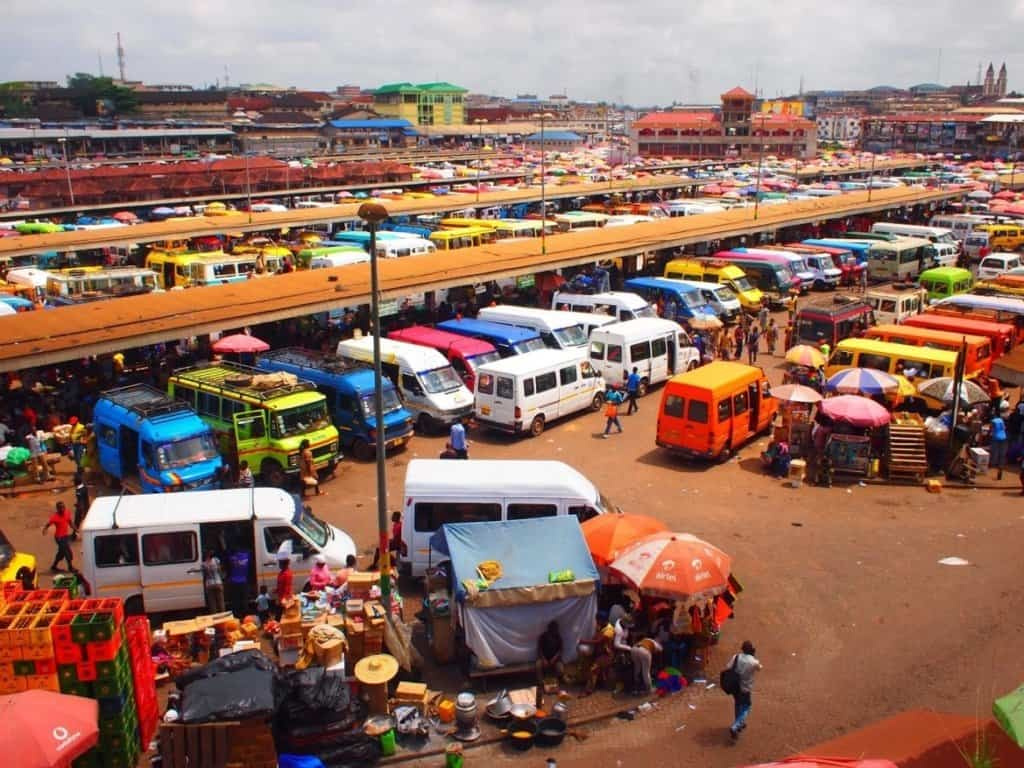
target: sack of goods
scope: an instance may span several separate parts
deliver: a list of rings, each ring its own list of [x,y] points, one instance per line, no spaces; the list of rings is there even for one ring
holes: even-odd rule
[[[252,376],[251,385],[254,389],[261,390],[268,390],[283,387],[293,387],[297,385],[298,381],[298,377],[292,373],[282,372],[274,372],[276,373],[261,374]]]

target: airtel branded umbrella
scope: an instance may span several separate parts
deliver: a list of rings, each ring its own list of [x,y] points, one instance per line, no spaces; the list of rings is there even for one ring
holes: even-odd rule
[[[64,768],[98,743],[98,700],[40,690],[29,690],[0,698],[0,720],[4,725],[0,732],[0,752],[11,756],[18,768]]]
[[[899,387],[899,382],[895,377],[879,370],[855,367],[840,371],[829,378],[825,384],[825,389],[842,394],[858,394],[870,396],[895,392]]]
[[[697,600],[709,598],[725,592],[731,570],[731,557],[707,542],[685,533],[662,532],[650,535],[623,549],[609,567],[610,572],[638,590],[641,594],[673,600]]]
[[[581,527],[586,542],[595,564],[601,567],[606,566],[616,558],[622,549],[651,534],[666,531],[667,527],[662,521],[649,516],[634,514],[611,513],[596,516],[584,522]]]
[[[799,384],[787,384],[771,388],[770,395],[778,400],[785,402],[811,404],[820,402],[823,398],[817,391],[810,387]]]
[[[221,338],[212,345],[212,350],[217,353],[226,354],[253,354],[266,351],[270,349],[270,345],[264,341],[255,337],[245,334],[234,334]]]
[[[846,423],[859,428],[866,428],[883,426],[889,423],[891,419],[891,415],[885,407],[865,397],[854,395],[840,395],[822,401],[819,411],[836,421]]]

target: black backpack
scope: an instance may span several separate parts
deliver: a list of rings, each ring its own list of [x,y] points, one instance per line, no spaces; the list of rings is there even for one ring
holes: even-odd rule
[[[728,695],[735,695],[739,693],[741,682],[739,674],[736,668],[738,660],[739,654],[736,654],[733,658],[732,663],[720,673],[719,685],[722,691]]]

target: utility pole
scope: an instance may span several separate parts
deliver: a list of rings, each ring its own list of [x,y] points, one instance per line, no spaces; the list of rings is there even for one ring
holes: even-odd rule
[[[117,56],[120,80],[123,84],[126,80],[126,75],[125,66],[126,62],[125,57],[125,51],[122,42],[120,32],[116,32],[117,46]]]

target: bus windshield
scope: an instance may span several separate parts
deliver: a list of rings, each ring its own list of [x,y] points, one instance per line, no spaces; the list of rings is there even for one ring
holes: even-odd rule
[[[636,318],[655,318],[658,316],[655,308],[648,304],[643,307],[643,308],[635,310],[633,313]]]
[[[473,356],[467,359],[467,361],[475,371],[480,366],[499,361],[501,358],[500,354],[496,351],[492,351]]]
[[[299,435],[324,428],[330,425],[330,421],[327,410],[326,399],[315,402],[279,411],[272,412],[271,425],[271,435],[277,439]]]
[[[741,292],[753,291],[753,287],[746,276],[743,276],[732,279],[732,283],[737,290]]]
[[[545,349],[546,347],[543,341],[538,337],[512,344],[512,347],[517,354],[524,354],[528,352]]]
[[[156,457],[157,468],[161,470],[167,470],[185,467],[189,465],[216,458],[218,454],[217,448],[212,434],[206,433],[182,440],[163,444],[157,446]]]
[[[693,290],[695,291],[687,291],[677,294],[680,298],[683,305],[689,308],[697,309],[704,304],[703,298],[700,296],[699,291]]]
[[[314,543],[318,547],[324,547],[332,535],[330,527],[320,520],[305,506],[297,504],[296,512],[293,518],[293,525]]]
[[[392,388],[387,388],[382,391],[383,399],[383,413],[391,413],[401,409],[402,406],[396,390]],[[375,415],[374,394],[363,395],[360,401],[362,410],[364,417],[373,418]]]
[[[461,380],[449,364],[443,367],[420,373],[418,377],[426,392],[432,394],[453,391],[459,388],[463,385]]]
[[[561,346],[566,347],[570,346],[574,347],[581,346],[585,346],[588,342],[587,334],[579,324],[554,330],[553,334]]]

